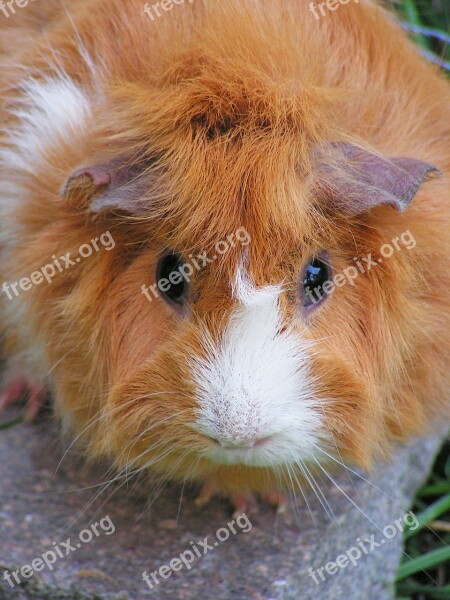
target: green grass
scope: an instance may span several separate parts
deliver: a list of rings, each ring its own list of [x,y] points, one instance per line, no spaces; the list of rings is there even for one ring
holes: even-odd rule
[[[391,4],[397,9],[406,28],[410,31],[410,35],[420,47],[423,53],[435,62],[440,63],[446,70],[450,71],[450,0],[391,0]]]
[[[424,600],[437,598],[450,600],[450,440],[443,447],[437,458],[432,472],[426,484],[419,490],[412,509],[419,522],[419,526],[414,531],[410,530],[405,531],[404,536],[405,555],[397,573],[397,598],[404,600]]]
[[[24,421],[22,416],[19,417],[11,421],[3,423],[0,423],[0,430],[2,430],[10,428]]]
[[[440,452],[428,481],[418,492],[412,509],[421,524],[415,531],[408,530],[404,535],[405,555],[397,574],[397,598],[403,600],[450,599],[450,442],[447,442]],[[450,73],[450,0],[400,0],[393,3],[410,32],[411,37],[420,47],[422,52],[432,60],[441,62],[444,70]]]

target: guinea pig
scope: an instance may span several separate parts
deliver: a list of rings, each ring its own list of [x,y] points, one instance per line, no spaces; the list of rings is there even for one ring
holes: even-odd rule
[[[448,83],[403,34],[393,15],[374,1],[350,2],[317,19],[306,0],[238,0],[173,3],[169,9],[148,10],[140,0],[41,0],[4,18],[1,51],[0,223],[2,355],[5,362],[2,407],[29,390],[28,418],[36,414],[48,390],[63,427],[91,458],[108,457],[122,474],[150,473],[157,480],[192,481],[202,486],[201,503],[217,492],[235,499],[289,489],[342,462],[365,469],[388,457],[396,443],[425,431],[436,419],[448,419],[450,384],[450,95]]]

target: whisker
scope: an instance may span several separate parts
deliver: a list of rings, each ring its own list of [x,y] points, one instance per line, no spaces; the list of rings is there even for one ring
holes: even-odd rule
[[[334,457],[318,446],[314,445],[316,449],[322,452],[330,459],[349,470],[352,473],[370,486],[374,488],[391,501],[396,501],[393,497],[367,479],[362,475],[342,463]],[[437,532],[427,525],[425,527],[432,533],[436,536],[436,538],[440,541],[445,545],[445,541],[441,538]]]
[[[328,517],[331,521],[336,522],[336,518],[333,511],[331,506],[326,498],[317,482],[308,468],[306,464],[299,461],[298,464],[301,469],[311,488],[314,492],[323,508]]]
[[[291,471],[289,465],[285,460],[285,465],[289,479],[293,494],[293,500],[291,499],[293,502],[295,516],[298,527],[301,529],[301,522],[298,504],[296,494],[296,487],[292,478]],[[303,499],[305,499],[304,493],[302,488],[296,477],[295,472],[292,473],[296,479],[299,491],[302,495]],[[312,515],[311,516],[312,520],[315,525]]]
[[[299,489],[301,493],[309,512],[311,517],[312,522],[319,538],[320,538],[320,534],[312,511],[306,494],[304,491],[302,486],[296,475],[295,471],[293,471],[293,474],[297,483]],[[293,457],[295,462],[296,462],[295,457],[292,451],[291,452],[291,453]]]
[[[321,469],[330,480],[336,487],[344,496],[380,533],[384,535],[382,530],[373,520],[373,519],[362,510],[339,485],[334,479],[324,468],[316,458],[315,460],[316,462]],[[433,578],[427,571],[423,570],[422,572],[425,573],[432,583],[437,586],[437,582]],[[403,548],[402,551],[403,555],[410,559],[412,558]]]
[[[70,450],[76,443],[80,439],[83,434],[100,421],[106,418],[115,412],[121,410],[122,408],[145,398],[153,397],[153,396],[166,393],[169,394],[177,394],[174,392],[159,392],[152,394],[146,394],[137,398],[133,398],[126,402],[121,404],[114,407],[110,410],[105,413],[103,411],[91,418],[83,429],[77,435],[65,451],[56,468],[55,475],[67,454]]]

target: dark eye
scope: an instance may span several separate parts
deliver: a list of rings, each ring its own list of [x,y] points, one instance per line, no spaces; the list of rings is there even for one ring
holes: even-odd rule
[[[188,289],[188,279],[180,269],[184,263],[180,254],[169,251],[160,258],[157,265],[156,274],[156,280],[160,294],[165,299],[170,303],[174,303],[178,305],[183,305],[187,297]]]
[[[331,270],[326,257],[316,257],[309,262],[303,272],[303,277],[301,283],[301,293],[303,306],[308,309],[318,304],[324,300],[329,292],[325,284],[329,282],[331,287]]]

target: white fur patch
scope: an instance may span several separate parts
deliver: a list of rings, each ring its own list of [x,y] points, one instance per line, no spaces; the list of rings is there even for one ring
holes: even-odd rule
[[[2,253],[13,252],[14,245],[20,243],[24,235],[20,230],[17,217],[21,210],[26,210],[28,190],[27,181],[32,181],[42,168],[57,168],[57,165],[48,164],[48,152],[50,148],[58,150],[62,144],[76,144],[79,138],[90,124],[91,114],[91,103],[86,93],[65,74],[52,78],[30,78],[20,84],[21,94],[6,109],[18,119],[14,124],[3,130],[0,140],[0,178],[2,185],[0,192],[0,220],[9,225],[0,230],[0,241],[3,247]]]
[[[29,78],[19,85],[20,94],[4,108],[16,118],[13,124],[3,128],[0,135],[0,224],[0,261],[2,265],[9,262],[15,254],[15,248],[26,243],[27,231],[21,223],[21,216],[27,209],[30,182],[36,184],[36,179],[43,167],[57,169],[58,165],[48,163],[48,149],[59,150],[63,144],[74,145],[90,125],[91,113],[91,105],[87,94],[60,69],[56,77]],[[34,331],[28,325],[29,308],[26,295],[10,303],[2,292],[0,299],[2,306],[2,317],[5,323],[14,324],[25,340],[35,339]],[[28,343],[22,344],[26,349],[16,359],[28,373],[46,372],[43,367],[45,352],[35,341],[30,351]],[[3,272],[1,281],[8,276]]]
[[[50,144],[54,145],[62,142],[75,143],[77,138],[87,125],[91,114],[91,106],[87,95],[67,76],[61,76],[57,78],[29,79],[21,84],[22,96],[9,108],[9,112],[18,118],[19,122],[7,131],[6,143],[1,152],[1,160],[4,165],[9,165],[14,168],[33,173],[45,160],[46,150]]]
[[[240,272],[234,289],[239,305],[232,314],[219,342],[206,338],[207,357],[194,359],[193,369],[198,401],[197,418],[194,429],[218,441],[221,445],[206,451],[208,458],[217,462],[228,464],[242,463],[257,466],[269,466],[306,459],[316,453],[314,448],[324,436],[321,413],[314,395],[314,383],[310,373],[308,350],[312,345],[302,339],[300,334],[283,327],[279,302],[281,286],[255,288]],[[253,442],[269,437],[268,441],[252,446]]]

